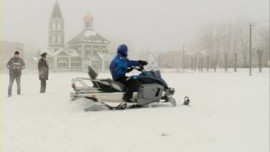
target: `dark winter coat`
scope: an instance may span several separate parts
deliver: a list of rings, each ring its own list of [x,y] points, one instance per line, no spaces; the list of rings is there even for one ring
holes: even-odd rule
[[[47,62],[42,59],[40,59],[38,65],[39,75],[39,79],[42,80],[48,80],[49,72],[49,68],[47,64]]]
[[[15,57],[11,58],[7,64],[7,66],[6,66],[9,70],[9,75],[12,76],[16,77],[17,76],[21,76],[21,72],[23,68],[24,70],[25,66],[25,62],[20,58],[16,58]]]

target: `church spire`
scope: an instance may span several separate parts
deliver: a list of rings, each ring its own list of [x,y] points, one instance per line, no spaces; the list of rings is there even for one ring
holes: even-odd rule
[[[55,3],[51,14],[51,18],[49,20],[49,33],[48,38],[49,48],[54,52],[64,47],[65,40],[64,29],[64,20],[60,9],[59,2],[58,0],[55,0]]]
[[[59,4],[58,0],[56,0],[55,3],[51,16],[51,18],[63,18],[62,15]]]

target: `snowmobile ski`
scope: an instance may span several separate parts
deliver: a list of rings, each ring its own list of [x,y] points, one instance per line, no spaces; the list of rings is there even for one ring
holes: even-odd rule
[[[108,104],[107,104],[104,102],[100,102],[95,98],[91,97],[87,97],[87,96],[84,98],[91,100],[91,101],[99,103],[105,106],[110,110],[122,110],[129,109],[140,108],[143,106],[133,103],[135,104],[127,105],[130,103],[127,103],[123,102],[116,106],[112,106]],[[84,110],[87,111],[91,111],[90,109],[92,108],[88,108]]]

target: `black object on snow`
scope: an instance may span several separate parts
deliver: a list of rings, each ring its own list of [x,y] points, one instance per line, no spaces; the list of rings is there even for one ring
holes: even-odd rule
[[[188,106],[190,102],[190,100],[188,96],[187,95],[184,99],[184,101],[183,105],[184,105]]]

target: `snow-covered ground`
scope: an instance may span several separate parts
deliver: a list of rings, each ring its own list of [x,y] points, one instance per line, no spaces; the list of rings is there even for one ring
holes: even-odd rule
[[[2,152],[115,152],[177,152],[181,151],[186,152],[269,152],[269,73],[268,69],[263,69],[263,73],[259,73],[254,69],[252,77],[248,76],[248,69],[243,69],[236,73],[230,72],[226,73],[222,72],[214,73],[195,73],[188,71],[185,73],[167,73],[163,74],[164,79],[167,80],[170,86],[176,89],[175,97],[179,105],[178,107],[166,107],[148,108],[119,111],[110,111],[88,112],[83,111],[83,106],[75,102],[70,102],[69,97],[69,93],[71,90],[71,78],[79,76],[87,77],[86,73],[51,73],[46,94],[39,94],[39,82],[37,74],[23,74],[22,79],[22,96],[16,95],[16,82],[13,88],[13,97],[7,98],[8,74],[1,74],[2,78],[2,147]],[[180,106],[185,96],[189,96],[191,100],[191,107]],[[109,74],[101,74],[100,77],[105,77]]]

